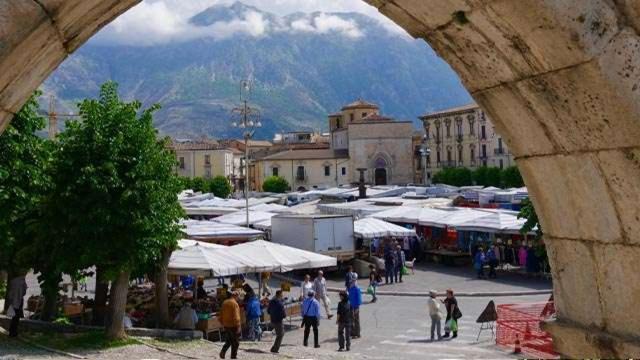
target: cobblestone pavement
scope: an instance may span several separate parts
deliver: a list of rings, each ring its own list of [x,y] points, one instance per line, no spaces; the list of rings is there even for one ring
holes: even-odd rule
[[[528,277],[522,274],[499,272],[497,279],[477,279],[474,270],[470,267],[457,267],[433,264],[423,265],[416,264],[415,273],[403,276],[403,282],[379,286],[379,291],[416,292],[427,292],[431,289],[441,292],[449,288],[459,292],[492,292],[515,291],[552,290],[551,280]],[[328,286],[337,287],[344,287],[344,278],[338,274],[328,277]],[[368,274],[361,274],[360,286],[365,288],[368,284]]]
[[[268,353],[273,337],[269,331],[265,333],[260,343],[242,342],[239,359],[269,359],[284,358],[307,359],[422,359],[508,359],[517,357],[507,351],[497,348],[491,332],[485,331],[477,342],[479,326],[475,320],[491,299],[497,304],[547,301],[548,296],[537,296],[527,296],[488,298],[458,298],[459,304],[464,315],[460,322],[459,338],[453,340],[437,342],[428,342],[428,329],[430,321],[427,315],[425,298],[383,296],[375,303],[369,303],[369,297],[365,295],[365,303],[361,309],[362,338],[353,340],[351,353],[337,353],[337,329],[334,321],[323,319],[320,325],[320,349],[306,348],[301,346],[303,334],[301,328],[286,332],[280,356]],[[186,359],[187,357],[161,351],[142,345],[135,345],[101,352],[79,353],[93,359]],[[221,344],[202,341],[170,343],[153,341],[153,344],[194,358],[205,359],[217,358]],[[67,359],[69,358],[38,350],[20,343],[16,343],[0,335],[0,359],[4,360],[16,358],[25,359]],[[334,312],[338,299],[332,294],[332,307]],[[300,320],[294,320],[293,325],[297,325]]]

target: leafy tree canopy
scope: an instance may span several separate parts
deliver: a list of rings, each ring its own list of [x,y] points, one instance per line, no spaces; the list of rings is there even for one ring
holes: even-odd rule
[[[41,92],[36,92],[27,101],[8,126],[0,136],[0,269],[8,270],[19,265],[23,266],[29,264],[16,264],[16,249],[24,246],[26,241],[31,240],[28,234],[30,224],[35,216],[36,211],[49,183],[46,171],[50,158],[48,141],[36,135],[36,131],[43,129],[46,123],[45,119],[37,114],[38,106],[37,99]]]
[[[82,120],[67,122],[67,128],[59,137],[59,150],[53,165],[52,175],[54,188],[48,203],[48,214],[56,214],[57,221],[51,223],[60,246],[70,251],[73,266],[80,269],[92,265],[97,265],[107,271],[107,276],[112,279],[119,273],[134,270],[139,264],[152,263],[160,257],[162,249],[175,247],[180,234],[179,219],[184,215],[175,195],[181,190],[180,181],[174,172],[175,158],[171,151],[167,149],[165,140],[160,141],[152,124],[152,115],[158,106],[142,110],[139,102],[123,102],[118,96],[116,83],[106,82],[101,88],[99,100],[84,100],[79,106]]]
[[[502,170],[495,167],[480,167],[472,171],[466,168],[446,168],[433,175],[432,183],[441,183],[456,186],[468,186],[472,185],[491,186],[503,188],[518,187],[525,186],[517,166],[512,166]]]
[[[227,178],[223,176],[216,176],[208,182],[208,191],[212,193],[217,197],[223,198],[227,198],[232,192],[233,188],[231,184]]]
[[[263,190],[266,192],[280,193],[284,193],[289,190],[290,186],[288,182],[284,178],[277,176],[272,176],[265,179],[263,183]]]

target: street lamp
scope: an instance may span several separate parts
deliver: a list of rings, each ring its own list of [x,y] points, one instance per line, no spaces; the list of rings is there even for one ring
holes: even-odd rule
[[[427,163],[426,158],[430,155],[431,151],[428,146],[428,139],[426,134],[425,133],[422,140],[422,144],[420,150],[419,150],[421,155],[422,161],[423,167],[422,165],[423,173],[423,183],[427,186],[429,185],[427,175]]]
[[[260,112],[257,108],[249,107],[248,102],[252,88],[252,84],[250,80],[242,80],[240,84],[240,97],[241,105],[232,109],[231,115],[232,119],[232,126],[237,128],[242,129],[245,146],[245,152],[244,163],[245,172],[244,191],[246,210],[246,227],[250,226],[249,213],[248,183],[249,181],[249,151],[248,142],[253,136],[257,128],[262,126],[260,119]]]

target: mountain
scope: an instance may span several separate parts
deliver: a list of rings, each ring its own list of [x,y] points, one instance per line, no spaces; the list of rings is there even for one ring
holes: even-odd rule
[[[417,117],[425,112],[469,103],[471,99],[453,71],[423,41],[410,39],[406,34],[395,33],[376,20],[358,13],[295,13],[281,17],[238,2],[229,6],[213,6],[188,19],[189,37],[178,41],[149,45],[110,43],[92,39],[64,62],[43,84],[44,95],[55,95],[58,112],[75,111],[75,104],[85,97],[96,97],[101,83],[108,80],[118,81],[123,98],[141,100],[146,106],[157,102],[163,107],[155,115],[156,127],[164,134],[183,137],[206,135],[217,137],[236,137],[240,132],[230,126],[230,110],[239,103],[239,80],[250,77],[254,83],[251,102],[261,110],[263,126],[255,136],[269,139],[276,131],[300,129],[327,129],[326,116],[359,97],[380,104],[383,114],[400,119],[417,121]],[[49,99],[42,97],[43,108]]]

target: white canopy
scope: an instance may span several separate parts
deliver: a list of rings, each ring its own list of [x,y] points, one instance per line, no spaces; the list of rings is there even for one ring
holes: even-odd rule
[[[516,215],[504,212],[491,212],[484,216],[460,223],[454,227],[458,230],[465,231],[477,231],[495,233],[503,233],[518,234],[526,221],[526,219],[518,219]]]
[[[231,224],[222,223],[215,221],[185,220],[181,222],[185,227],[184,231],[190,239],[229,238],[243,238],[252,239],[257,238],[263,235],[261,231]]]
[[[449,209],[440,209],[445,211],[446,215],[436,214],[432,216],[425,216],[420,218],[420,225],[444,228],[445,227],[454,227],[462,223],[476,219],[487,215],[489,212],[481,210],[476,210],[469,208],[451,208]]]
[[[231,214],[224,215],[214,219],[213,221],[226,224],[239,225],[246,225],[246,211],[239,211]],[[269,219],[277,214],[274,213],[261,211],[249,210],[249,224],[251,225],[257,222],[260,222]]]
[[[180,239],[182,240],[178,240],[178,246],[181,250],[182,249],[194,246],[201,246],[207,248],[227,248],[227,246],[223,245],[216,244],[199,241],[188,239]]]
[[[277,204],[268,203],[265,203],[257,205],[253,206],[250,206],[249,209],[254,211],[271,212],[285,211],[289,208],[288,207],[283,205]]]
[[[252,271],[252,267],[241,258],[234,255],[228,247],[220,248],[213,248],[205,246],[195,245],[174,251],[171,256],[168,269],[170,274],[183,275],[199,275],[208,277],[219,276],[228,276]]]
[[[430,222],[450,215],[450,211],[446,210],[426,207],[419,207],[403,206],[375,214],[371,217],[382,219],[387,221],[404,223],[425,225],[429,225]]]
[[[354,222],[354,235],[367,239],[378,237],[415,237],[416,235],[415,230],[402,227],[376,218],[371,217],[361,219]]]
[[[235,245],[230,248],[234,254],[250,259],[264,268],[256,271],[272,271],[285,272],[298,269],[303,269],[336,266],[337,262],[336,258],[319,254],[288,246],[261,240]],[[274,265],[269,269],[269,263]]]

